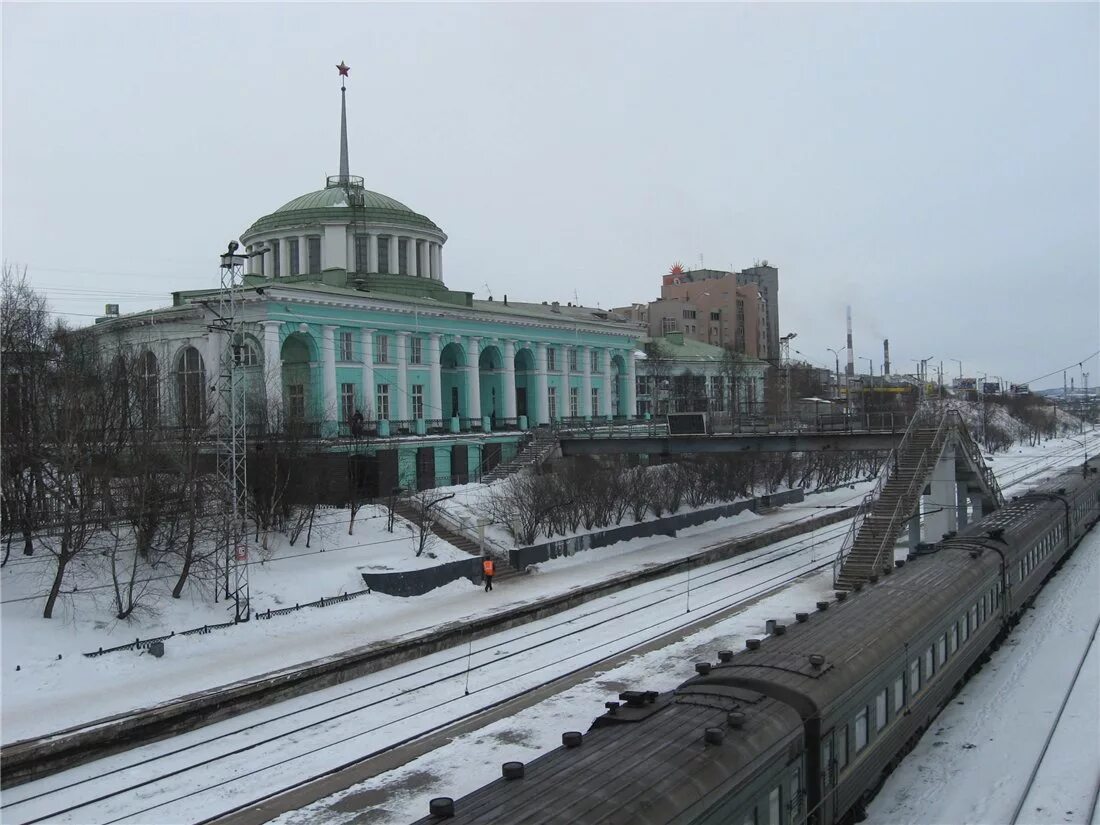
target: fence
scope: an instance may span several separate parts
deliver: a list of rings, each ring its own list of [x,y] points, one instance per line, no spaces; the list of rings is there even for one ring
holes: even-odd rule
[[[804,499],[804,491],[799,488],[687,513],[683,513],[632,525],[619,527],[531,546],[509,550],[509,561],[513,568],[522,571],[529,565],[581,551],[608,546],[617,542],[657,535],[675,536],[677,531],[749,510],[756,512],[763,508],[800,502]]]

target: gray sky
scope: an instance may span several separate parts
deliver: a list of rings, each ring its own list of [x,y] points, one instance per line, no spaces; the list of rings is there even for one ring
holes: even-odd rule
[[[574,300],[604,307],[657,297],[661,276],[673,262],[736,270],[763,258],[780,267],[782,333],[797,331],[796,350],[832,367],[827,347],[844,343],[844,304],[853,305],[856,353],[881,362],[881,337],[889,336],[895,369],[913,369],[912,358],[962,359],[968,375],[984,370],[1023,382],[1100,350],[1100,8],[1097,4],[865,5],[39,5],[3,4],[3,256],[26,266],[56,308],[85,323],[110,300],[128,311],[165,304],[171,290],[215,285],[217,255],[253,221],[338,172],[339,61],[352,66],[348,93],[352,174],[435,220],[448,233],[443,272],[448,286],[529,300]],[[1100,358],[1084,365],[1100,383]],[[1061,385],[1061,372],[1038,385]]]

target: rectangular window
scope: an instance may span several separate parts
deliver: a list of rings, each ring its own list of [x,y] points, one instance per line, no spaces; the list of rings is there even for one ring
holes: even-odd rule
[[[932,677],[934,672],[933,661],[933,648],[931,647],[926,650],[924,655],[923,666],[923,680],[926,685]]]
[[[711,311],[710,314],[710,321],[720,321],[721,315],[720,311]]]
[[[590,352],[590,370],[593,374],[599,372],[599,353],[594,350]]]
[[[904,682],[903,675],[899,674],[895,680],[893,688],[893,711],[896,716],[901,710],[904,705]]]
[[[857,715],[855,721],[855,752],[859,753],[862,749],[866,747],[868,739],[868,711],[865,706]]]
[[[669,333],[676,331],[676,322],[674,318],[664,317],[662,320],[662,335],[666,335]]]
[[[579,417],[579,388],[575,387],[570,387],[569,392],[569,396],[570,416],[574,418]]]
[[[969,625],[971,632],[977,631],[978,625],[978,608],[976,604],[969,610]]]
[[[593,386],[591,393],[591,415],[595,416],[599,414],[599,389],[594,387]]]
[[[406,240],[398,240],[398,270],[399,274],[407,275],[411,274],[409,267],[409,246]]]
[[[696,319],[696,310],[690,310],[684,309],[682,313],[684,319]]]
[[[305,396],[303,384],[292,384],[287,386],[288,410],[289,416],[293,419],[302,420],[305,416]]]
[[[556,350],[552,348],[547,348],[546,354],[547,360],[547,367],[548,371],[556,371]]]
[[[272,256],[272,275],[278,277],[281,273],[281,259],[280,261],[281,243],[278,239],[271,242]]]
[[[340,399],[342,420],[345,422],[350,422],[354,416],[355,410],[355,385],[352,383],[342,383],[340,386]]]
[[[789,816],[788,821],[792,823],[798,821],[798,816],[801,806],[801,780],[799,768],[795,767],[792,773],[790,780]]]
[[[548,389],[548,414],[550,419],[553,420],[557,418],[557,388],[551,385]]]
[[[571,348],[569,351],[569,372],[578,372],[578,352],[576,348]]]
[[[945,633],[937,642],[937,669],[941,668],[946,661],[947,651],[947,637]]]
[[[389,405],[390,398],[389,393],[389,388],[388,384],[377,384],[377,416],[379,420],[389,420],[390,416],[389,414],[390,410]]]
[[[353,333],[349,331],[341,331],[339,334],[339,347],[340,345],[339,356],[340,360],[349,361],[353,361]]]
[[[380,273],[389,273],[390,269],[389,258],[389,236],[380,236],[378,239],[378,269]]]
[[[841,729],[836,739],[837,761],[838,773],[846,768],[848,761],[848,726],[844,725]]]
[[[369,236],[363,235],[356,235],[354,242],[355,255],[354,270],[357,273],[369,273]]]
[[[953,655],[956,651],[958,647],[958,641],[959,637],[958,624],[954,623],[951,627],[948,636],[948,656]]]
[[[309,237],[307,240],[308,262],[308,274],[320,274],[322,264],[321,257],[321,237]]]
[[[291,276],[300,274],[299,259],[299,239],[293,238],[288,241],[288,271]]]
[[[968,614],[964,614],[959,621],[960,645],[965,644],[969,636],[969,621]]]
[[[424,398],[423,385],[415,384],[412,387],[412,415],[414,420],[421,419],[424,417]]]
[[[416,337],[412,337],[410,341],[411,350],[410,348],[409,362],[410,364],[419,365],[423,363],[423,354],[422,349],[423,339]]]
[[[376,338],[376,363],[383,364],[389,363],[388,350],[388,335],[380,334]]]
[[[920,663],[919,659],[915,659],[910,663],[909,672],[909,691],[910,697],[914,696],[919,692],[921,684],[920,669]]]
[[[781,787],[776,787],[769,792],[768,805],[768,825],[783,825],[780,818],[781,802]]]
[[[875,720],[875,725],[876,731],[880,731],[887,725],[887,711],[888,691],[885,689],[876,695]]]

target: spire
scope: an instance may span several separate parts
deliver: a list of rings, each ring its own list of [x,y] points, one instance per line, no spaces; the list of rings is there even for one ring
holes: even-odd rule
[[[346,185],[349,181],[349,161],[346,110],[346,89],[344,81],[351,69],[342,62],[337,66],[341,79],[341,119],[340,142],[340,155],[339,178],[341,183]]]

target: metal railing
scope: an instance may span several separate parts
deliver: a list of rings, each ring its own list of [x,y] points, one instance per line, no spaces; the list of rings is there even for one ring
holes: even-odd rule
[[[947,412],[956,420],[955,427],[959,435],[959,441],[971,461],[978,470],[998,506],[1002,506],[1004,501],[1002,492],[991,468],[986,464],[979,445],[972,437],[958,408],[952,408]]]

